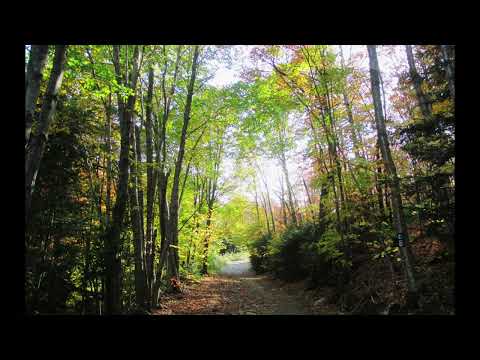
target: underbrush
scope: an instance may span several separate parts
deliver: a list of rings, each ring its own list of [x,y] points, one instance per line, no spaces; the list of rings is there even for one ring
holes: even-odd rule
[[[270,273],[280,279],[287,281],[296,281],[308,278],[317,285],[332,282],[331,275],[341,273],[351,265],[341,249],[340,237],[334,229],[327,229],[323,234],[315,223],[306,223],[301,226],[287,228],[283,233],[273,235],[265,234],[251,243],[250,256],[253,269],[258,273]]]
[[[454,262],[448,254],[447,249],[443,243],[433,238],[412,238],[411,248],[415,261],[415,270],[420,291],[417,309],[410,309],[407,305],[407,286],[398,249],[392,241],[393,233],[387,223],[372,224],[365,222],[360,222],[349,227],[351,231],[344,239],[350,249],[348,253],[335,228],[326,224],[305,223],[299,226],[287,228],[284,232],[272,235],[264,234],[253,241],[250,246],[250,257],[253,268],[257,273],[268,273],[274,277],[287,282],[305,281],[309,290],[329,289],[327,303],[335,304],[339,312],[354,314],[403,314],[408,313],[431,314],[454,314]]]

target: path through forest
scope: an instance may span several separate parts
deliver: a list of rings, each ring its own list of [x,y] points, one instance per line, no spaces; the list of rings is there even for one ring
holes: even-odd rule
[[[162,298],[160,309],[153,311],[154,315],[260,315],[296,315],[319,314],[335,314],[335,309],[326,305],[315,305],[315,299],[305,295],[302,284],[286,284],[264,275],[256,275],[248,259],[228,262],[218,275],[206,276],[199,282],[185,282],[182,294],[167,295]]]

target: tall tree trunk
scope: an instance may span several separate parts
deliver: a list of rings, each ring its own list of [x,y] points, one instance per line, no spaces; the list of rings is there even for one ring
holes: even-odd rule
[[[454,54],[454,45],[441,45],[441,49],[444,60],[446,64],[446,71],[449,88],[450,93],[452,97],[453,101],[455,101],[455,77]]]
[[[170,272],[169,277],[174,278],[178,281],[179,264],[178,245],[178,206],[179,186],[180,174],[184,156],[187,131],[190,118],[191,107],[195,81],[197,68],[197,64],[199,53],[199,46],[195,46],[192,63],[190,82],[188,88],[186,103],[184,113],[184,118],[179,147],[177,159],[175,165],[175,169],[172,187],[170,206],[170,221],[168,235],[168,246],[173,247],[171,254],[168,258],[171,263],[169,267]]]
[[[154,283],[153,290],[154,295],[152,300],[154,305],[158,304],[160,292],[160,283],[164,266],[169,253],[168,237],[170,217],[167,196],[167,187],[170,174],[170,170],[166,171],[167,152],[166,149],[166,127],[170,111],[171,100],[175,92],[176,81],[181,55],[181,46],[178,46],[173,79],[169,95],[167,95],[165,84],[167,65],[165,48],[164,46],[165,66],[162,76],[162,80],[161,84],[163,97],[163,112],[162,121],[158,125],[159,138],[157,152],[157,159],[160,169],[157,173],[159,206],[160,246],[160,257],[159,264],[156,271],[156,282]]]
[[[288,219],[286,211],[286,206],[285,196],[285,192],[283,184],[283,179],[284,178],[280,177],[280,189],[281,187],[280,199],[282,210],[283,222],[285,227],[289,226],[288,225]]]
[[[281,166],[285,177],[288,199],[290,214],[291,219],[294,226],[297,226],[296,210],[295,205],[293,200],[292,187],[289,178],[288,169],[287,169],[285,153],[282,151],[280,155]]]
[[[394,162],[391,155],[382,107],[380,92],[380,70],[378,64],[376,49],[375,45],[367,45],[370,64],[371,87],[375,111],[375,117],[379,143],[392,194],[392,201],[395,225],[398,236],[400,252],[402,257],[410,296],[409,301],[414,307],[417,303],[417,287],[414,270],[413,258],[409,250],[408,235],[406,221],[404,216],[398,176]]]
[[[106,184],[106,218],[105,223],[107,228],[109,224],[111,216],[111,197],[112,159],[111,131],[112,104],[111,93],[109,95],[109,101],[107,106],[105,110],[106,112],[106,135],[107,155]]]
[[[213,207],[213,203],[209,201],[208,208],[206,224],[206,232],[204,240],[204,249],[201,274],[202,273],[204,275],[208,274],[208,254],[209,244],[211,236],[211,222]]]
[[[375,184],[380,215],[381,219],[385,219],[385,209],[383,199],[383,195],[381,183],[380,183],[382,175],[382,169],[379,162],[380,160],[380,146],[378,141],[377,140],[376,152],[376,156],[377,166],[375,174]]]
[[[267,230],[268,234],[271,235],[271,231],[270,226],[268,214],[267,205],[265,198],[263,194],[263,192],[260,192],[262,203],[265,215]]]
[[[123,226],[124,213],[126,208],[129,174],[129,155],[131,123],[135,102],[135,94],[128,97],[126,105],[119,94],[117,93],[121,139],[119,165],[118,164],[119,171],[115,204],[113,210],[112,221],[107,228],[104,235],[105,247],[105,314],[109,315],[121,313],[121,261],[119,251],[121,246],[120,237]],[[137,46],[135,46],[133,67],[130,84],[124,84],[135,90],[138,76],[138,66],[140,54]],[[119,58],[120,46],[114,44],[113,49],[116,79],[119,84],[123,84]]]
[[[136,160],[136,171],[137,193],[139,209],[140,225],[139,231],[140,231],[143,246],[142,247],[143,256],[142,254],[143,267],[145,275],[145,280],[147,288],[149,287],[147,273],[149,269],[147,265],[147,255],[145,243],[145,232],[144,209],[144,197],[142,175],[142,163],[141,140],[141,123],[140,126],[134,125],[135,141],[135,147],[131,147],[135,150]],[[148,300],[148,291],[146,299]]]
[[[62,82],[66,57],[66,45],[57,45],[55,49],[55,53],[52,70],[43,103],[37,129],[30,142],[25,149],[25,155],[26,159],[25,164],[25,221],[28,225],[30,214],[31,200],[35,187],[36,178],[47,142],[48,138],[49,126],[54,115],[57,103],[57,96]]]
[[[413,53],[411,45],[406,45],[407,60],[408,62],[411,79],[412,79],[417,98],[424,120],[427,121],[431,119],[432,110],[430,101],[426,95],[423,91],[421,86],[422,84],[422,80],[418,73],[416,69]]]
[[[342,89],[344,105],[347,111],[347,116],[350,126],[351,142],[352,140],[354,153],[356,158],[361,158],[362,156],[360,153],[361,145],[358,139],[357,133],[355,128],[351,106],[347,94],[346,88],[344,86]],[[346,69],[345,68],[343,53],[342,47],[340,44],[340,53],[341,63],[342,69]]]
[[[39,95],[41,82],[44,69],[47,59],[49,45],[32,45],[27,69],[26,78],[25,112],[25,123],[26,127],[25,132],[25,145],[27,145],[29,141],[32,126],[34,119],[35,110],[37,101]]]
[[[257,189],[255,179],[254,181],[255,197],[256,212],[257,216],[257,223],[260,224],[260,216],[259,212],[258,197]]]
[[[134,236],[135,270],[135,286],[136,304],[140,309],[144,309],[146,306],[146,291],[147,287],[145,270],[144,253],[144,241],[142,227],[142,223],[140,199],[140,193],[138,187],[138,177],[139,177],[137,164],[135,162],[135,156],[137,152],[138,141],[136,139],[137,131],[132,131],[130,135],[130,141],[132,145],[132,157],[134,161],[130,161],[130,185],[129,189],[131,222]]]
[[[154,75],[153,68],[150,67],[148,77],[148,88],[146,106],[146,119],[145,123],[146,137],[146,150],[147,172],[147,198],[146,221],[146,246],[151,250],[147,254],[148,278],[149,289],[150,298],[152,295],[152,285],[155,280],[154,262],[155,246],[153,235],[153,211],[155,187],[155,182],[152,165],[153,161],[152,129],[152,108],[153,86],[153,77]]]
[[[135,125],[134,124],[135,141],[135,145],[134,149],[135,149],[136,160],[137,164],[136,163],[137,179],[138,199],[139,205],[140,223],[141,227],[140,229],[142,233],[142,238],[144,238],[145,230],[144,223],[144,202],[143,183],[141,175],[142,163],[141,140],[141,131],[139,126]]]
[[[268,184],[263,177],[263,174],[262,176],[262,180],[264,185],[266,189],[266,199],[268,207],[268,210],[270,214],[271,220],[273,234],[274,233],[276,232],[274,218],[273,209],[271,204],[271,200],[269,191]]]
[[[314,214],[312,207],[313,204],[312,199],[310,193],[310,192],[307,185],[304,177],[302,177],[302,181],[304,186],[307,197],[308,202],[308,206],[310,209],[309,211],[313,219],[315,215]]]

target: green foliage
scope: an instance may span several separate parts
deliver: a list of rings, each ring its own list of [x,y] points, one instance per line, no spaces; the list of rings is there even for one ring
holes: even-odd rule
[[[180,177],[179,232],[180,277],[198,279],[205,259],[210,273],[219,271],[227,261],[242,258],[248,248],[253,267],[258,274],[268,272],[287,281],[307,279],[318,285],[336,284],[343,274],[357,270],[358,264],[347,249],[379,265],[384,257],[398,258],[398,249],[394,245],[395,231],[390,219],[380,211],[377,194],[380,186],[384,196],[389,187],[381,159],[376,160],[376,130],[373,123],[368,74],[353,58],[343,69],[332,46],[324,45],[260,46],[251,53],[252,61],[239,81],[219,89],[207,83],[214,73],[211,63],[229,64],[236,56],[231,47],[202,46]],[[165,172],[169,172],[166,198],[171,199],[174,168],[177,159],[190,75],[193,46],[146,45],[136,89],[132,89],[115,75],[111,45],[77,45],[68,47],[65,74],[33,194],[31,222],[26,226],[26,297],[30,312],[68,311],[98,313],[102,307],[102,288],[105,274],[103,234],[106,228],[106,199],[107,159],[112,160],[110,211],[116,202],[120,144],[119,109],[117,101],[135,95],[134,118],[141,128],[140,147],[144,156],[146,145],[146,97],[149,68],[154,70],[153,103],[153,162],[129,160],[138,167],[139,185],[146,198],[147,168],[161,169],[158,158],[164,111],[175,78],[170,112],[165,127]],[[400,177],[402,198],[408,225],[416,223],[426,235],[452,236],[455,218],[454,180],[455,160],[455,110],[446,79],[446,68],[438,47],[421,45],[414,49],[423,87],[431,102],[433,117],[422,119],[408,73],[400,74],[399,85],[390,100],[403,119],[388,122],[393,157]],[[280,197],[278,189],[269,188],[276,231],[271,225],[267,235],[262,203],[257,215],[253,193],[264,193],[257,175],[260,157],[300,167],[313,200],[305,198],[300,179],[291,179],[299,219],[298,226],[284,224],[282,211],[275,197]],[[135,309],[135,258],[129,204],[121,231],[122,303],[124,310]],[[119,57],[121,72],[131,74],[134,45],[121,45]],[[55,47],[51,46],[41,85],[37,113],[42,107]],[[356,156],[350,134],[352,129],[361,137],[359,150],[365,158]],[[154,197],[154,225],[160,247],[158,198]],[[111,120],[112,150],[107,150],[107,113]],[[350,124],[343,94],[349,98],[355,124]],[[334,155],[338,156],[342,174],[342,195]],[[39,126],[36,120],[31,131],[35,135]],[[175,75],[177,53],[179,57],[178,70]],[[343,237],[338,232],[345,223]],[[155,264],[159,262],[157,250]]]
[[[267,251],[268,251],[267,247],[272,238],[270,234],[265,234],[254,240],[250,245],[250,258],[252,266],[255,272],[260,274],[266,272],[268,268],[267,265]]]
[[[308,278],[314,282],[330,282],[334,273],[345,267],[351,266],[349,262],[344,259],[344,255],[340,248],[340,238],[336,231],[328,228],[324,233],[318,224],[308,222],[298,227],[289,227],[283,232],[272,237],[268,234],[258,237],[251,245],[250,251],[253,268],[257,273],[270,272],[275,276],[286,281],[293,281]]]

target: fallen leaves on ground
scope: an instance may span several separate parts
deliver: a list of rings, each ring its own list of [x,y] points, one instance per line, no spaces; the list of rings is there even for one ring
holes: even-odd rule
[[[319,307],[312,304],[319,298],[313,293],[308,294],[304,290],[304,283],[285,284],[277,280],[271,279],[266,276],[229,277],[221,276],[207,276],[198,283],[183,284],[183,290],[181,294],[166,294],[161,299],[161,306],[152,312],[155,315],[269,315],[274,314],[278,315],[287,314],[332,314],[336,312],[334,306],[326,304]]]

